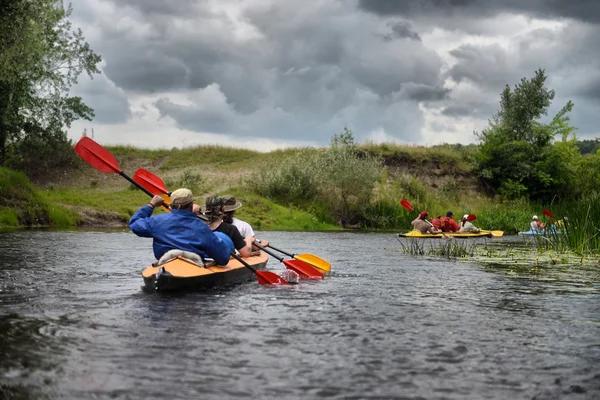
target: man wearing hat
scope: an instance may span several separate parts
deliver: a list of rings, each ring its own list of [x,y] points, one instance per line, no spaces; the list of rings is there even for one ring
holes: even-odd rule
[[[243,237],[238,228],[231,224],[223,221],[225,199],[218,195],[207,197],[205,214],[208,218],[209,228],[214,232],[221,232],[230,237],[233,242],[235,249],[239,252],[242,257],[248,257],[252,255],[252,244],[256,239],[252,236]],[[199,207],[194,207],[194,212],[199,212]]]
[[[540,232],[544,230],[545,229],[545,225],[539,221],[537,214],[532,217],[532,222],[530,223],[530,227],[532,231],[536,232]]]
[[[427,211],[422,211],[416,219],[412,221],[412,225],[414,229],[419,231],[422,233],[429,233],[436,234],[442,232],[436,228],[430,223],[426,219],[428,215],[429,215]]]
[[[223,218],[224,222],[229,223],[237,227],[242,236],[246,237],[250,236],[254,237],[255,234],[251,226],[246,222],[234,217],[235,211],[243,205],[233,196],[229,195],[226,195],[222,197],[225,199],[224,208],[224,216]]]
[[[482,230],[473,225],[468,219],[469,215],[465,214],[462,219],[461,222],[460,229],[459,227],[459,232],[464,233],[462,232],[469,233],[478,233]]]
[[[229,249],[225,243],[220,239],[192,212],[193,204],[193,195],[189,189],[181,188],[171,193],[171,213],[164,213],[156,216],[152,216],[154,208],[158,207],[164,204],[162,196],[154,196],[148,204],[140,208],[129,220],[129,227],[137,236],[153,238],[153,249],[155,257],[159,259],[170,250],[180,250],[187,251],[197,254],[203,258],[212,258],[220,265],[225,265],[229,262],[230,254]]]
[[[458,224],[453,218],[453,213],[452,211],[448,211],[445,218],[441,218],[441,227],[443,232],[458,232],[459,228],[460,228]]]

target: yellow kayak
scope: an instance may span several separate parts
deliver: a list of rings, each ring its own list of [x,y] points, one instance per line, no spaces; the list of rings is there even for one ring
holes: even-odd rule
[[[180,256],[166,262],[160,266],[150,266],[142,271],[142,276],[147,289],[162,291],[185,290],[200,290],[211,287],[228,285],[254,279],[254,273],[236,259],[231,259],[226,266],[217,266],[203,267],[184,257]],[[260,252],[260,254],[242,259],[257,270],[264,270],[268,261],[269,256],[265,252]]]
[[[402,233],[397,235],[400,237],[415,238],[442,238],[446,237],[467,238],[486,237],[499,236],[503,236],[503,231],[489,231],[483,230],[478,233],[466,233],[450,232],[434,234],[426,233],[424,234],[417,230],[414,230],[404,234]]]

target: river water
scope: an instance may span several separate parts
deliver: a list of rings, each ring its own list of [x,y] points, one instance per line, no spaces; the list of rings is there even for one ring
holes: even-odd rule
[[[475,263],[410,256],[399,251],[400,245],[393,234],[264,232],[259,236],[281,249],[316,254],[330,261],[334,272],[322,282],[305,282],[293,287],[261,287],[256,281],[223,289],[170,296],[143,292],[140,271],[151,262],[151,241],[124,231],[110,232],[63,232],[23,231],[0,234],[0,399],[250,399],[385,399],[585,399],[600,398],[600,279],[588,279],[583,291],[581,282],[565,282],[511,274]],[[271,258],[269,269],[282,270],[284,265]]]

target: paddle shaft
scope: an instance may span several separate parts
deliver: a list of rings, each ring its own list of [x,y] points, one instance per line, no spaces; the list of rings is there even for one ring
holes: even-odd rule
[[[284,260],[283,258],[278,256],[272,252],[268,250],[263,246],[259,244],[255,243],[252,244],[252,245],[260,249],[273,257],[281,262],[285,261]]]
[[[235,251],[230,251],[231,256],[233,257],[241,263],[247,268],[249,269],[256,274],[257,274],[257,270],[248,264],[248,263],[235,253]]]
[[[119,175],[120,175],[126,179],[134,185],[139,189],[146,193],[148,196],[153,197],[155,196],[149,191],[137,182],[131,178],[122,171],[119,171]]]
[[[275,247],[270,244],[269,243],[268,247],[272,248],[272,249],[288,256],[292,258],[296,255],[292,254],[291,254],[279,249]],[[273,256],[276,258],[278,257]]]

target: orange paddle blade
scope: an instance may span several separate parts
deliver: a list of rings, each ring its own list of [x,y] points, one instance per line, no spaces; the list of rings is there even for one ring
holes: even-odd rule
[[[87,136],[83,136],[74,147],[75,152],[84,160],[93,167],[101,172],[116,173],[120,173],[122,172],[114,156],[100,145]]]

